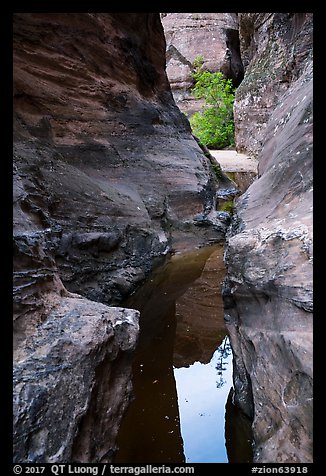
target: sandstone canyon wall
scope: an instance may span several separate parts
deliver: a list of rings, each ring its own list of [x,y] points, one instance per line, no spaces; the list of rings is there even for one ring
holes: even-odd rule
[[[238,200],[228,236],[226,252],[227,277],[224,289],[225,313],[234,354],[235,401],[253,420],[253,430],[255,443],[254,460],[258,462],[312,462],[312,312],[313,306],[312,283],[312,121],[312,13],[248,14],[244,13],[239,16],[242,57],[246,68],[244,79],[237,91],[235,105],[236,139],[239,150],[259,158],[259,177]]]
[[[192,74],[194,70],[193,62],[200,55],[203,59],[203,68],[212,72],[221,71],[225,77],[232,80],[235,86],[239,85],[243,77],[243,67],[240,54],[238,17],[236,13],[162,13],[161,16],[167,44],[166,58],[167,66],[166,70],[174,97],[179,108],[190,115],[202,107],[203,102],[191,96],[190,90],[193,85]]]
[[[216,194],[220,188],[234,189],[232,183],[221,175],[217,178],[209,160],[192,136],[188,122],[175,105],[165,71],[165,41],[159,14],[79,13],[16,13],[14,17],[14,349],[14,449],[16,462],[110,461],[115,449],[115,438],[119,424],[130,397],[130,354],[135,346],[138,333],[138,315],[136,311],[109,307],[120,303],[163,257],[182,242],[190,240],[193,246],[223,240],[228,222],[226,214],[216,212]]]

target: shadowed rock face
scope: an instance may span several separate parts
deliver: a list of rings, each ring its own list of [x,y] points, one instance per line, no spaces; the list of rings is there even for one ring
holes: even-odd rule
[[[130,364],[128,356],[135,346],[138,332],[137,312],[106,307],[118,304],[173,247],[186,240],[194,246],[223,239],[228,222],[216,212],[216,194],[219,184],[208,159],[192,137],[188,123],[175,105],[165,73],[165,42],[159,14],[79,13],[16,13],[14,17],[14,249],[15,457],[17,462],[110,461],[115,448],[115,435],[130,396]],[[224,187],[231,183],[224,177]]]
[[[246,38],[247,43],[257,45],[257,49],[248,64],[244,81],[245,85],[255,76],[257,64],[264,63],[266,79],[270,77],[270,66],[284,59],[283,53],[293,45],[294,59],[301,59],[299,71],[292,68],[293,74],[284,90],[275,80],[275,92],[269,80],[260,78],[260,89],[253,78],[251,83],[257,86],[255,105],[244,100],[243,91],[239,93],[236,108],[243,121],[237,124],[241,140],[248,132],[241,129],[243,123],[255,128],[260,125],[260,119],[266,111],[262,105],[268,89],[273,93],[274,106],[264,118],[264,133],[260,136],[264,145],[258,151],[259,177],[238,200],[227,244],[226,259],[228,273],[224,291],[225,313],[234,353],[234,369],[235,401],[252,420],[255,444],[254,460],[258,462],[312,462],[312,456],[312,267],[312,68],[310,42],[306,43],[307,50],[296,49],[303,37],[307,39],[311,33],[311,15],[264,14],[265,25],[269,22],[269,29],[253,29],[251,35]],[[257,135],[246,136],[244,148],[247,153],[252,150],[252,142],[260,133],[258,127]],[[259,49],[262,42],[269,44],[275,38],[279,39],[272,51]],[[246,24],[253,18],[251,14],[240,14],[240,24]],[[284,70],[291,66],[292,56],[284,66]],[[301,28],[295,27],[301,20]],[[277,51],[282,53],[278,58]]]

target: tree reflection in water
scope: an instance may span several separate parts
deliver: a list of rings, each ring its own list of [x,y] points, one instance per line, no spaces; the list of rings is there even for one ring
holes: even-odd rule
[[[223,379],[223,373],[226,369],[226,365],[228,364],[227,359],[231,354],[232,351],[231,348],[230,342],[228,337],[225,337],[225,338],[222,343],[218,348],[217,351],[219,355],[218,361],[216,366],[217,374],[219,377],[218,381],[216,383],[217,388],[221,388],[226,382],[227,381]]]

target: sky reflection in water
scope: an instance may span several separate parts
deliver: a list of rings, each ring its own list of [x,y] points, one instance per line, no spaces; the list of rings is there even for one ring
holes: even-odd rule
[[[220,360],[220,353],[216,350],[211,360],[208,364],[195,363],[187,368],[175,368],[174,373],[177,388],[183,444],[187,463],[193,463],[228,462],[225,446],[225,405],[232,383],[232,354],[223,360],[225,370],[221,374],[225,383],[219,388],[220,377],[216,368]],[[224,340],[220,347],[224,346]]]

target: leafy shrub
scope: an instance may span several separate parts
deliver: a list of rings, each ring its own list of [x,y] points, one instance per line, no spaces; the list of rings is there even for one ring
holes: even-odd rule
[[[195,113],[190,119],[190,123],[194,133],[205,146],[213,148],[224,148],[228,146],[234,146],[234,127],[233,112],[234,94],[235,90],[230,79],[226,80],[220,72],[211,73],[202,69],[203,60],[202,57],[197,57],[193,64],[195,70],[193,74],[195,85],[192,90],[193,95],[197,98],[204,99],[205,103],[203,110]]]
[[[219,207],[219,211],[227,212],[231,214],[233,214],[234,208],[235,206],[233,200],[231,200],[224,203]]]

